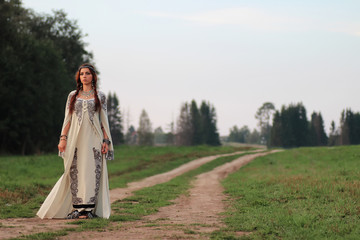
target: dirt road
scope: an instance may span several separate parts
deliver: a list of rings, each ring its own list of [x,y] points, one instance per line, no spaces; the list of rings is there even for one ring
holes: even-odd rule
[[[114,223],[111,231],[101,232],[92,232],[72,233],[59,239],[170,239],[208,239],[209,233],[222,227],[222,223],[218,213],[224,212],[224,200],[223,189],[220,183],[221,179],[225,178],[228,174],[237,170],[242,166],[257,157],[269,154],[269,153],[256,153],[241,157],[231,162],[218,167],[211,171],[198,176],[188,196],[182,196],[175,200],[173,205],[163,208],[156,214],[148,216],[139,221],[126,223],[119,227]],[[52,231],[70,227],[73,225],[66,224],[72,220],[42,220],[38,218],[17,218],[0,220],[0,239],[11,238],[41,232]],[[194,160],[171,171],[161,174],[153,176],[137,182],[130,183],[127,188],[113,189],[110,193],[112,202],[128,197],[134,191],[168,181],[175,177],[198,167],[219,157],[239,154],[239,152],[236,153],[219,155],[206,157]]]

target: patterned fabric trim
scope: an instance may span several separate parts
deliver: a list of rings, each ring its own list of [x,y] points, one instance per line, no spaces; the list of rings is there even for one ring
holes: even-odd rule
[[[103,92],[99,92],[99,98],[101,105],[102,108],[106,113],[107,109],[107,102],[105,94]]]
[[[69,109],[72,96],[74,95],[76,91],[73,91],[69,93],[67,103],[67,109]]]
[[[105,159],[108,160],[113,160],[114,158],[114,151],[110,151],[110,149],[105,155]]]
[[[100,151],[95,148],[93,148],[95,164],[95,196],[90,198],[89,202],[87,203],[94,203],[95,205],[99,191],[100,186],[101,170],[102,161],[101,160],[101,155]]]
[[[78,122],[80,126],[82,119],[82,113],[83,101],[81,99],[77,99],[75,103],[75,105],[74,109],[76,114],[78,118]]]
[[[93,121],[95,113],[95,101],[93,100],[89,100],[87,104],[88,112],[90,121],[93,123]]]
[[[95,204],[81,204],[75,205],[74,203],[73,207],[76,208],[95,208]]]
[[[72,201],[74,205],[79,204],[83,202],[82,199],[77,197],[78,189],[78,178],[77,159],[77,148],[75,148],[74,158],[72,164],[70,168],[70,178],[71,182],[70,187],[72,195]]]

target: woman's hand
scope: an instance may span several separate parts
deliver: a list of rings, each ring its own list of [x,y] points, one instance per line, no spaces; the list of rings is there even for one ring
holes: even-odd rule
[[[104,154],[106,154],[107,153],[109,148],[108,144],[104,142],[103,144],[102,142],[102,148],[101,152]]]
[[[61,139],[58,145],[58,148],[60,152],[65,152],[67,141],[62,139]]]

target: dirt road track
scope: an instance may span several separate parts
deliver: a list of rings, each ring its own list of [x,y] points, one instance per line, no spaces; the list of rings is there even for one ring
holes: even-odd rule
[[[221,227],[221,221],[219,221],[218,213],[223,211],[223,204],[222,202],[224,198],[219,180],[224,178],[229,173],[235,171],[248,162],[258,156],[264,155],[266,153],[255,153],[257,154],[247,155],[217,168],[210,172],[199,175],[191,190],[189,197],[182,196],[174,201],[176,204],[163,209],[157,214],[163,214],[165,217],[154,215],[146,217],[144,220],[127,224],[115,231],[104,232],[99,235],[95,232],[88,232],[78,233],[75,235],[71,234],[60,239],[83,239],[87,238],[94,239],[158,239],[160,233],[160,239],[168,239],[161,231],[171,235],[170,239],[177,239],[171,237],[175,234],[184,235],[184,230],[182,226],[178,231],[178,225],[187,225],[191,222],[192,226],[197,226],[195,230],[185,230],[185,232],[191,232],[195,238],[197,229],[201,224],[202,226],[197,237],[202,236],[203,233],[210,232]],[[0,239],[11,238],[40,232],[53,231],[73,226],[66,223],[72,220],[42,220],[38,218],[16,218],[14,219],[6,219],[0,220]],[[171,180],[173,178],[198,167],[219,157],[233,155],[241,153],[240,151],[235,153],[218,155],[201,158],[194,160],[171,171],[153,176],[147,178],[137,182],[130,183],[127,188],[111,189],[111,202],[128,197],[135,191],[145,187],[148,187]],[[155,230],[148,227],[142,227],[149,222],[155,222],[163,226],[170,224],[167,228],[171,226],[172,230],[166,229],[160,230],[157,226]],[[160,219],[168,219],[163,221]]]
[[[188,196],[181,196],[175,200],[173,205],[167,206],[160,209],[158,213],[144,217],[144,219],[135,222],[127,223],[119,227],[114,222],[113,226],[114,230],[105,232],[84,232],[76,234],[71,233],[70,235],[59,238],[62,239],[89,239],[161,239],[209,239],[211,232],[218,230],[224,226],[220,214],[225,211],[225,206],[224,201],[226,197],[223,193],[224,190],[220,182],[223,179],[229,174],[236,171],[243,166],[257,157],[263,156],[277,151],[263,153],[257,153],[241,157],[231,162],[220,166],[209,172],[199,175],[195,180]],[[239,232],[237,235],[250,234],[245,232]]]

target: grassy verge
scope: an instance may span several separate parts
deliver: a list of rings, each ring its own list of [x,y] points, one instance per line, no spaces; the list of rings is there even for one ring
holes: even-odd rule
[[[294,149],[258,158],[227,178],[223,183],[226,191],[229,195],[229,207],[226,213],[226,220],[227,228],[213,234],[213,239],[357,239],[360,235],[360,146],[346,146],[348,147],[320,148],[304,148]],[[235,231],[253,232],[249,236],[236,237]]]
[[[7,156],[0,157],[0,218],[23,217],[33,217],[43,201],[55,183],[63,173],[63,160],[54,154],[53,155],[31,156]],[[121,146],[115,148],[115,161],[108,161],[108,166],[110,182],[110,188],[123,187],[129,182],[144,178],[159,173],[168,171],[194,159],[204,156],[237,151],[243,149],[229,146],[219,147],[200,146],[192,147],[149,147],[127,146]]]

